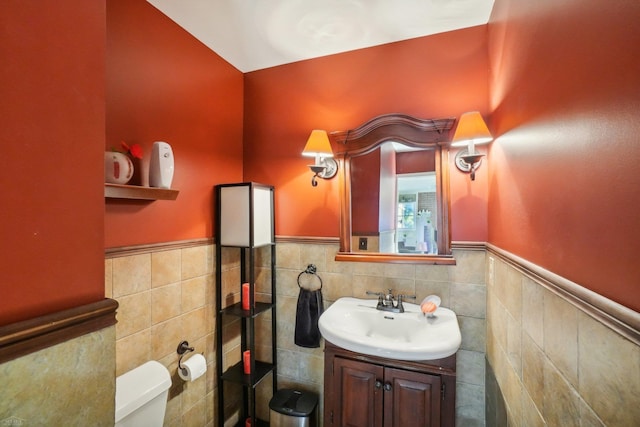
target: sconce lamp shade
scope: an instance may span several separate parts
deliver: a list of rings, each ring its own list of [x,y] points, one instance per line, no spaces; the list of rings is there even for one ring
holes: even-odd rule
[[[468,112],[461,115],[450,146],[458,147],[459,146],[466,146],[470,143],[475,144],[481,144],[490,142],[493,138],[484,120],[479,112],[475,111],[476,112]]]
[[[327,157],[333,157],[333,154],[326,130],[313,130],[305,146],[302,154],[303,156],[318,157],[322,158]]]

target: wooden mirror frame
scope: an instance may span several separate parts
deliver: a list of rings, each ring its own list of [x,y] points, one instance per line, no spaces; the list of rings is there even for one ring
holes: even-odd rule
[[[331,132],[330,136],[335,150],[335,156],[340,164],[339,177],[341,208],[340,225],[340,250],[336,256],[336,261],[439,264],[455,264],[451,251],[450,196],[449,183],[449,135],[456,118],[436,119],[420,119],[402,114],[386,114],[374,118],[352,130]],[[438,233],[437,239],[438,255],[361,252],[351,252],[352,225],[351,220],[351,158],[371,152],[387,141],[399,142],[412,147],[435,150],[436,170],[436,196],[439,209],[436,217]]]

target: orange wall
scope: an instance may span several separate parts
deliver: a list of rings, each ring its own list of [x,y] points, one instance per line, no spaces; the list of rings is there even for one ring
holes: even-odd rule
[[[154,140],[171,143],[175,159],[175,170],[172,188],[180,190],[177,200],[148,202],[108,200],[106,204],[105,219],[105,247],[111,247],[208,237],[213,235],[213,186],[217,183],[242,181],[242,127],[243,75],[187,33],[147,2],[142,0],[108,0],[107,5],[106,148],[118,147],[121,140],[143,145],[146,169]]]
[[[3,247],[0,263],[0,326],[9,323],[100,300],[104,297],[103,196],[103,178],[104,104],[105,2],[74,0],[59,2],[27,2],[14,0],[0,2],[0,104],[2,155],[0,162],[0,183],[2,190],[0,237]]]
[[[294,236],[339,236],[339,195],[338,180],[320,181],[315,189],[310,186],[311,175],[307,167],[308,160],[299,155],[312,129],[344,130],[356,127],[375,116],[387,113],[400,112],[423,118],[436,118],[457,116],[468,110],[488,111],[488,74],[486,26],[468,29],[324,57],[253,72],[245,75],[244,161],[245,179],[274,184],[276,188],[276,234]],[[487,228],[486,216],[487,168],[482,168],[473,186],[468,183],[468,176],[452,172],[453,240],[486,240]]]
[[[640,122],[637,118],[640,111],[640,28],[637,23],[640,12],[640,2],[608,2],[597,0],[574,2],[533,2],[529,0],[497,0],[489,27],[490,41],[492,130],[497,137],[490,150],[489,241],[632,309],[640,312],[640,162]]]

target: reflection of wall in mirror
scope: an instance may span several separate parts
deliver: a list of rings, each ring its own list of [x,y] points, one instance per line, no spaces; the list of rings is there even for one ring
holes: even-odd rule
[[[380,165],[380,151],[376,150],[368,155],[351,158],[351,193],[352,199],[351,203],[352,217],[352,235],[364,235],[366,236],[377,235],[378,231],[379,219],[380,175],[379,177]]]

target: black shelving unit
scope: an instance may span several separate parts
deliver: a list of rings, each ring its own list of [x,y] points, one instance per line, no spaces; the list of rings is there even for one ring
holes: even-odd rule
[[[215,186],[216,220],[216,340],[218,399],[218,425],[223,426],[225,422],[225,397],[223,391],[224,383],[228,382],[242,385],[242,405],[239,426],[244,427],[246,418],[251,418],[251,426],[268,426],[269,422],[256,418],[256,386],[271,373],[274,395],[277,390],[276,307],[276,282],[275,267],[276,263],[274,209],[274,186],[249,182],[231,184],[224,184]],[[222,284],[222,269],[223,249],[239,251],[240,263],[240,281],[237,285],[242,296],[242,283],[249,283],[249,310],[243,310],[241,302],[223,308]],[[224,322],[233,319],[241,319],[241,351],[250,350],[250,374],[245,374],[242,360],[223,372],[223,330]],[[270,255],[271,302],[255,302],[256,263],[258,250]],[[255,319],[271,311],[271,362],[256,360]]]

